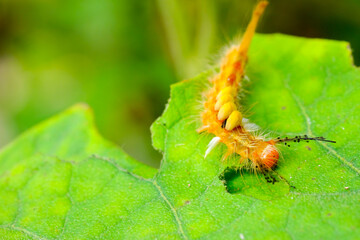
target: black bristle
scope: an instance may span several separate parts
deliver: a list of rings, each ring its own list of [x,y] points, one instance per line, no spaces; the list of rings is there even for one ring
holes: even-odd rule
[[[227,120],[226,118],[222,123],[221,128],[225,128]]]
[[[291,141],[296,142],[300,142],[301,140],[305,140],[307,142],[311,141],[309,140],[318,141],[322,141],[332,143],[336,143],[336,141],[331,140],[327,140],[327,139],[321,136],[322,137],[308,137],[308,135],[303,135],[305,136],[296,136],[292,138],[286,137],[281,139],[280,137],[276,138],[279,140],[276,142],[284,142],[286,146],[288,144],[285,142],[289,142]]]

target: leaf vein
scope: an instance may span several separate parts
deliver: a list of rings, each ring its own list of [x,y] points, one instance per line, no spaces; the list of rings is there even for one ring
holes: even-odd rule
[[[152,182],[154,183],[153,184],[157,189],[160,195],[167,204],[172,212],[178,226],[179,231],[181,235],[184,239],[188,239],[188,238],[185,233],[182,227],[182,223],[178,215],[176,210],[172,205],[168,199],[167,199],[158,183],[157,184],[156,180]]]
[[[1,225],[0,227],[3,228],[11,229],[17,231],[21,232],[33,238],[41,240],[46,240],[46,238],[40,236],[24,228],[15,226],[16,225]]]
[[[313,135],[311,129],[311,122],[310,118],[307,113],[305,108],[299,99],[294,93],[293,91],[287,83],[285,83],[286,88],[287,88],[292,96],[299,107],[301,111],[301,112],[304,117],[306,121],[307,127],[307,133],[311,136]],[[360,170],[354,166],[354,165],[339,154],[333,149],[326,144],[322,142],[317,142],[319,145],[326,149],[337,158],[349,167],[358,174],[360,174]]]
[[[121,167],[116,163],[115,163],[113,159],[106,157],[101,156],[94,154],[91,156],[96,159],[104,161],[115,167],[118,171],[125,173],[137,179],[142,181],[151,182],[151,180],[144,178],[143,177],[133,173]]]

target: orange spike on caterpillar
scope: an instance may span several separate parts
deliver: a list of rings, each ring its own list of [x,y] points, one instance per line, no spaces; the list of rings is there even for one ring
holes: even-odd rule
[[[256,26],[268,3],[267,1],[260,1],[253,12],[252,17],[248,26],[239,45],[231,47],[224,56],[221,62],[220,72],[211,79],[212,87],[206,94],[206,99],[204,105],[205,109],[202,114],[202,127],[198,128],[198,132],[208,132],[216,136],[211,140],[205,153],[205,157],[221,142],[227,146],[227,151],[223,157],[226,158],[235,152],[239,156],[239,165],[248,160],[254,170],[262,171],[274,168],[278,161],[280,154],[276,145],[283,142],[287,145],[289,141],[299,142],[303,140],[307,141],[311,140],[335,143],[322,137],[318,137],[296,136],[295,138],[273,139],[266,142],[264,136],[253,134],[260,128],[255,124],[249,123],[248,119],[244,118],[240,108],[236,101],[236,97],[241,87],[242,81],[245,77],[245,68],[248,57],[248,51],[252,39],[255,33]]]

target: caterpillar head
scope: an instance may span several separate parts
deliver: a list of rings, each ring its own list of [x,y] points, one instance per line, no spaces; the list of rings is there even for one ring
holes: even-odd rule
[[[252,154],[254,159],[256,163],[266,168],[270,169],[275,167],[278,161],[279,157],[279,152],[277,148],[275,146],[275,141],[271,140],[271,141],[264,142],[260,142]]]
[[[289,148],[291,146],[287,143],[290,142],[311,141],[321,141],[325,142],[336,143],[335,141],[325,139],[324,137],[309,137],[306,135],[302,136],[296,136],[293,138],[288,138],[288,137],[281,139],[282,138],[278,138],[275,140],[266,141],[262,142],[259,142],[256,147],[252,154],[253,154],[253,158],[258,165],[265,167],[270,169],[275,167],[278,161],[279,157],[279,151],[276,147],[275,144],[276,144],[284,142]]]

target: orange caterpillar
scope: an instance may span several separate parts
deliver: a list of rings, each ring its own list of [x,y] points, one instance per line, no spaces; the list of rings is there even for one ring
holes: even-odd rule
[[[240,164],[249,159],[253,169],[263,170],[273,168],[277,164],[279,157],[279,152],[275,145],[281,142],[293,141],[298,142],[301,140],[312,140],[332,142],[321,137],[317,137],[313,138],[305,136],[296,136],[295,138],[275,139],[265,141],[263,137],[251,134],[257,126],[253,124],[248,123],[248,120],[244,118],[236,101],[237,94],[241,85],[248,56],[248,50],[260,17],[263,13],[268,3],[267,1],[260,1],[253,12],[252,17],[239,46],[233,46],[226,54],[221,63],[220,73],[215,76],[212,80],[213,86],[206,96],[206,101],[204,104],[205,110],[202,115],[202,121],[203,125],[197,132],[206,131],[216,136],[210,142],[206,151],[205,156],[220,142],[224,143],[227,147],[227,152],[224,157],[225,158],[234,153],[240,155]]]

